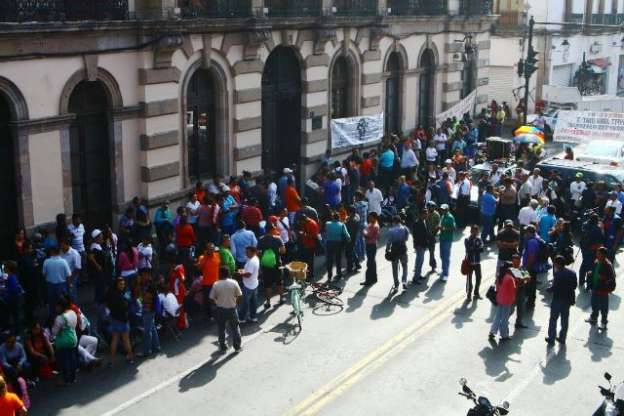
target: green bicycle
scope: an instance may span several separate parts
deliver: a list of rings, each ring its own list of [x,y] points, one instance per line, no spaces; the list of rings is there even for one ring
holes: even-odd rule
[[[293,279],[293,284],[287,287],[290,294],[290,302],[293,308],[293,314],[297,320],[297,325],[300,332],[302,329],[302,325],[303,311],[301,305],[301,299],[305,291],[304,284],[307,274],[308,267],[306,263],[294,261],[286,265],[285,268],[289,273]]]

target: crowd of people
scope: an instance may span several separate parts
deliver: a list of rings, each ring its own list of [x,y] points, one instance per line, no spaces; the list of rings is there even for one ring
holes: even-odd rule
[[[361,154],[358,148],[343,160],[333,161],[329,153],[316,174],[300,184],[296,166],[284,168],[282,172],[254,178],[247,172],[227,180],[217,174],[207,183],[197,182],[187,201],[172,209],[166,200],[150,212],[147,202],[136,197],[120,218],[116,233],[110,226],[86,227],[77,213],[68,218],[59,213],[55,227],[27,235],[23,229],[16,233],[13,252],[4,263],[1,295],[3,342],[0,346],[0,365],[8,387],[27,404],[29,387],[38,380],[52,378],[58,371],[62,384],[75,383],[77,368],[94,368],[103,363],[99,353],[107,347],[110,355],[106,365],[115,366],[119,343],[128,363],[134,363],[136,348],[144,358],[159,354],[161,335],[178,336],[195,319],[216,320],[221,351],[227,351],[225,332],[231,332],[234,350],[241,350],[240,324],[256,325],[260,303],[266,309],[283,305],[290,280],[284,265],[296,259],[307,263],[309,281],[320,277],[315,258],[324,256],[327,282],[337,282],[365,268],[363,285],[370,286],[378,282],[376,255],[384,226],[385,257],[391,264],[394,292],[425,282],[440,266],[439,279],[445,283],[455,273],[450,270],[452,252],[462,253],[467,301],[481,299],[481,254],[495,245],[498,249],[497,282],[486,294],[498,306],[490,336],[500,333],[502,341],[509,339],[508,319],[515,306],[517,328],[523,328],[525,311],[535,305],[539,275],[554,265],[552,316],[547,342],[565,342],[568,313],[577,285],[592,291],[592,313],[588,322],[595,324],[600,314],[602,328],[606,329],[609,293],[615,288],[612,262],[621,241],[624,189],[602,192],[579,176],[568,185],[555,174],[543,178],[538,168],[529,172],[520,164],[512,174],[504,174],[495,162],[489,172],[475,178],[470,171],[492,126],[487,120],[475,122],[468,117],[447,120],[437,129],[416,128],[410,135],[386,136],[378,148]],[[573,263],[573,225],[580,221],[582,265],[578,275],[568,267]],[[462,250],[456,246],[457,233],[471,226]],[[570,215],[576,211],[591,214],[578,221]],[[410,237],[414,251],[414,267],[410,270]],[[554,328],[560,316],[563,326],[557,338]],[[431,272],[425,273],[425,255]]]

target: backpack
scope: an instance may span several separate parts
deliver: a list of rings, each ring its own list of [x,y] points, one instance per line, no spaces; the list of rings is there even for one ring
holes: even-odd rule
[[[267,268],[275,268],[277,264],[277,257],[275,253],[272,249],[267,249],[262,252],[262,255],[260,261],[261,266]]]
[[[539,263],[543,263],[547,262],[551,255],[553,246],[551,245],[553,244],[546,243],[543,239],[539,238],[535,238],[538,242],[539,246],[539,250],[538,252],[537,259]]]

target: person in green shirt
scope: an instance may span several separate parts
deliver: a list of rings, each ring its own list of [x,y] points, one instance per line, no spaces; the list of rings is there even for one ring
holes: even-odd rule
[[[437,267],[437,263],[435,257],[435,252],[436,240],[437,236],[438,236],[441,218],[436,208],[437,204],[433,201],[427,202],[428,214],[426,221],[427,229],[430,230],[433,236],[432,240],[428,248],[429,252],[429,266],[434,273]]]
[[[226,267],[230,272],[230,276],[233,276],[236,268],[236,263],[233,255],[230,249],[231,240],[229,235],[225,234],[221,245],[219,249],[222,267]]]
[[[449,211],[449,206],[443,203],[440,207],[441,220],[440,223],[440,254],[442,262],[442,269],[441,280],[444,282],[448,281],[451,251],[456,224],[455,219]]]

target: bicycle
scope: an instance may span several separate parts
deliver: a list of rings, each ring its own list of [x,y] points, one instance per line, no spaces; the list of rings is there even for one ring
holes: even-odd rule
[[[284,266],[295,282],[286,288],[290,294],[290,302],[293,309],[293,313],[297,319],[297,323],[300,332],[302,329],[302,325],[303,311],[301,307],[301,299],[305,290],[304,284],[307,274],[308,267],[306,263],[300,262],[292,262]]]

